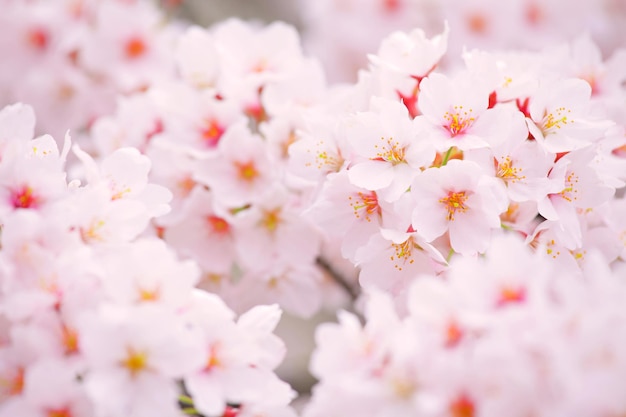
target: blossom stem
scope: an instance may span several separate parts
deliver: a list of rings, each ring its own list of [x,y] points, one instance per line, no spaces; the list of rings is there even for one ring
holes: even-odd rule
[[[193,406],[194,404],[194,402],[192,398],[184,394],[182,394],[178,397],[178,401],[182,404]]]
[[[446,262],[450,263],[449,262],[454,254],[455,254],[455,251],[451,248],[446,258]]]
[[[447,151],[443,158],[442,163],[441,161],[441,166],[445,166],[449,160],[452,154],[453,148],[454,147],[450,147]]]
[[[200,415],[200,414],[196,409],[192,407],[187,407],[189,408],[183,408],[182,410],[185,415]]]

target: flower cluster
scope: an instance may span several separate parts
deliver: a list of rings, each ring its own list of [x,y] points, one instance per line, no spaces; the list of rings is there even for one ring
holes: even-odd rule
[[[357,317],[347,311],[339,314],[339,324],[322,324],[316,334],[318,346],[311,363],[312,370],[321,381],[314,389],[312,400],[302,416],[309,417],[333,415],[386,416],[448,416],[452,417],[495,416],[618,416],[626,412],[626,353],[623,348],[626,338],[626,314],[622,307],[626,294],[625,269],[611,273],[602,257],[592,259],[593,269],[580,279],[557,267],[545,253],[531,252],[521,239],[510,235],[495,239],[483,258],[455,258],[444,276],[423,276],[412,285],[407,301],[408,314],[399,316],[388,294],[376,291],[371,293],[365,308],[366,323],[362,326]]]
[[[451,256],[475,256],[486,251],[493,237],[504,229],[524,235],[529,245],[544,247],[559,266],[575,275],[585,266],[585,254],[593,248],[601,250],[609,263],[618,259],[623,253],[623,226],[615,226],[622,198],[613,199],[616,189],[624,186],[626,162],[623,157],[624,135],[624,68],[623,51],[603,63],[595,46],[586,36],[553,51],[523,55],[469,52],[464,55],[466,65],[450,76],[435,69],[445,52],[447,31],[429,41],[420,29],[407,34],[396,32],[383,42],[377,55],[371,57],[371,70],[361,74],[361,80],[343,98],[343,111],[327,112],[327,125],[336,126],[336,132],[317,140],[315,131],[308,132],[289,149],[295,161],[308,158],[310,171],[322,171],[319,190],[306,214],[331,237],[342,241],[342,254],[361,268],[360,283],[364,288],[375,286],[401,297],[417,274],[442,272]],[[341,164],[328,165],[328,160],[341,160]],[[550,58],[559,55],[558,65]]]
[[[0,38],[0,50],[7,58],[0,69],[0,103],[24,102],[32,104],[37,114],[39,131],[61,136],[69,128],[74,132],[87,127],[96,117],[113,112],[117,94],[128,94],[147,87],[157,80],[173,74],[172,39],[178,31],[176,24],[163,25],[166,15],[150,1],[130,0],[61,0],[52,2],[43,0],[28,1],[2,0],[0,19],[2,34]]]
[[[322,249],[321,235],[310,220],[300,216],[308,201],[309,187],[287,169],[289,162],[288,148],[296,139],[295,131],[304,127],[305,115],[321,102],[326,90],[323,74],[317,62],[302,55],[297,32],[290,26],[280,23],[259,27],[234,19],[219,24],[209,30],[191,26],[176,42],[176,64],[179,76],[155,85],[144,93],[122,99],[115,115],[98,119],[91,130],[95,152],[104,156],[121,146],[136,146],[153,161],[152,180],[170,189],[174,195],[171,214],[157,221],[159,236],[182,256],[197,260],[203,271],[202,287],[218,293],[234,309],[243,310],[257,304],[277,302],[288,311],[301,316],[309,316],[321,309],[323,294],[333,295],[340,301],[343,294],[325,278],[317,262]]]
[[[293,396],[292,389],[272,372],[285,355],[284,344],[272,333],[282,313],[277,306],[259,306],[238,317],[216,296],[194,288],[200,278],[200,268],[191,260],[182,261],[162,240],[145,232],[149,221],[168,212],[171,193],[164,187],[148,182],[150,160],[133,148],[120,148],[98,163],[76,146],[73,151],[82,163],[73,166],[82,179],[68,180],[65,165],[71,145],[67,136],[61,152],[50,135],[33,138],[35,118],[31,107],[15,105],[0,110],[0,220],[1,228],[0,275],[0,416],[86,417],[91,416],[180,416],[181,407],[209,416],[219,416],[235,406],[242,416],[265,412],[293,414],[287,406]]]
[[[295,159],[308,158],[310,171],[323,170],[318,191],[307,214],[331,236],[342,241],[342,253],[360,268],[359,281],[366,294],[364,325],[352,313],[340,312],[338,324],[320,325],[311,370],[320,380],[303,415],[424,416],[616,416],[625,412],[626,358],[620,347],[626,339],[626,318],[620,306],[626,297],[623,214],[625,177],[624,50],[603,62],[595,44],[586,36],[540,53],[489,53],[475,50],[464,53],[464,65],[451,75],[438,70],[446,49],[447,29],[440,35],[428,40],[422,31],[397,32],[386,38],[357,85],[343,94],[340,111],[328,112],[326,125],[336,126],[335,132],[307,132],[289,149]],[[333,158],[342,162],[331,166],[322,162]],[[323,140],[308,139],[323,134]]]
[[[626,50],[618,50],[607,60],[588,34],[535,52],[489,52],[469,48],[459,55],[461,37],[480,46],[506,46],[515,41],[492,33],[525,32],[521,45],[540,39],[545,47],[570,30],[559,23],[560,1],[358,1],[360,14],[350,14],[355,0],[309,2],[315,20],[347,59],[362,37],[361,17],[385,20],[368,31],[375,38],[404,19],[407,28],[429,16],[449,16],[439,34],[428,38],[424,30],[395,31],[384,39],[355,84],[328,86],[320,63],[304,54],[297,31],[283,22],[263,26],[231,18],[208,29],[167,22],[154,4],[139,0],[2,0],[0,49],[13,58],[0,68],[0,100],[31,102],[49,135],[35,136],[35,115],[27,104],[8,105],[0,113],[0,416],[99,417],[198,414],[208,417],[293,416],[291,388],[273,373],[286,351],[273,332],[283,310],[308,318],[324,307],[336,308],[361,295],[365,324],[350,313],[340,312],[339,323],[320,326],[311,369],[320,380],[303,416],[339,415],[388,416],[624,416],[626,317],[621,308],[626,270]],[[608,2],[594,2],[575,10],[564,25],[619,19]],[[342,10],[328,20],[331,5]]]

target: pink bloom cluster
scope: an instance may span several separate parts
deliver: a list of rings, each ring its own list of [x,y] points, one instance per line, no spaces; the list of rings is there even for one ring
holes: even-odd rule
[[[151,179],[173,191],[172,212],[157,221],[158,233],[168,245],[184,257],[196,260],[202,269],[202,287],[218,293],[232,308],[241,311],[258,304],[277,302],[288,311],[301,316],[310,316],[321,308],[324,294],[341,300],[342,294],[323,274],[316,262],[322,250],[321,235],[310,220],[300,215],[308,203],[309,185],[288,170],[289,160],[288,147],[297,139],[295,131],[304,127],[306,114],[322,102],[326,89],[323,73],[317,62],[302,55],[297,32],[290,26],[280,23],[259,27],[237,20],[229,20],[209,29],[191,27],[178,38],[175,51],[178,77],[156,84],[146,92],[122,99],[115,114],[95,121],[92,130],[94,152],[104,156],[121,146],[135,146],[152,160]]]
[[[0,415],[29,417],[146,416],[181,416],[181,407],[191,404],[194,411],[209,416],[221,415],[235,405],[242,416],[266,412],[286,416],[294,415],[288,405],[295,393],[272,372],[286,353],[283,343],[272,333],[282,313],[277,305],[255,307],[238,318],[217,296],[194,288],[200,279],[200,268],[191,260],[182,261],[164,241],[145,232],[150,220],[169,212],[170,191],[147,180],[151,161],[134,148],[121,148],[97,162],[77,147],[73,149],[80,162],[73,167],[83,178],[68,181],[65,165],[71,144],[68,135],[61,152],[50,135],[33,138],[35,118],[32,108],[17,104],[0,110],[0,220],[1,228],[0,282]]]
[[[619,50],[606,60],[588,34],[538,52],[488,52],[467,49],[456,67],[460,39],[504,27],[548,40],[558,32],[558,1],[363,1],[359,10],[370,19],[384,16],[385,32],[401,17],[409,27],[430,4],[433,17],[450,8],[449,25],[430,39],[421,28],[387,35],[354,85],[327,86],[321,64],[303,53],[296,29],[280,22],[264,26],[231,19],[207,29],[166,24],[154,4],[137,0],[0,0],[0,25],[12,36],[0,38],[0,48],[13,58],[0,68],[0,99],[33,103],[45,129],[60,138],[67,128],[86,129],[79,146],[46,135],[35,137],[34,110],[19,103],[0,110],[0,416],[97,417],[197,414],[208,416],[293,416],[291,388],[273,373],[286,350],[273,332],[283,309],[306,318],[326,307],[336,307],[363,289],[366,324],[342,311],[339,323],[320,326],[311,370],[321,380],[304,415],[424,416],[617,416],[625,414],[626,322],[623,310],[626,249],[626,51]],[[363,28],[348,16],[354,0],[309,2],[330,36],[341,30],[336,47],[355,45]],[[572,21],[612,19],[609,1],[578,8]],[[323,19],[329,6],[343,7],[340,22]],[[509,45],[509,39],[487,36],[482,46]],[[515,20],[501,10],[510,7],[517,11]]]
[[[176,24],[165,24],[165,14],[151,2],[139,0],[0,0],[0,25],[2,32],[0,39],[0,50],[7,58],[0,69],[0,103],[24,102],[32,104],[37,114],[39,131],[61,136],[69,127],[74,132],[84,129],[96,118],[114,111],[117,94],[128,94],[147,87],[155,81],[173,74],[172,39],[178,31]]]
[[[493,237],[508,231],[523,235],[529,245],[543,247],[561,268],[576,276],[585,267],[586,253],[593,248],[601,250],[608,263],[622,260],[624,228],[619,208],[625,200],[613,197],[617,188],[623,188],[626,177],[624,111],[626,55],[622,50],[605,63],[588,37],[543,53],[500,54],[472,51],[464,55],[465,65],[450,76],[435,70],[445,52],[447,31],[429,41],[420,29],[409,33],[396,32],[384,40],[377,55],[371,57],[371,70],[361,73],[360,82],[342,95],[342,109],[326,113],[326,126],[336,126],[332,135],[311,130],[290,148],[290,155],[312,171],[322,171],[319,190],[306,214],[333,239],[342,241],[342,254],[360,268],[360,283],[364,288],[377,287],[401,298],[418,273],[440,273],[454,254],[473,257],[486,251]]]
[[[549,256],[541,252],[533,252],[517,237],[510,235],[494,239],[485,256],[480,258],[455,258],[444,276],[423,276],[411,285],[404,315],[399,315],[389,294],[371,291],[365,307],[365,325],[355,315],[345,312],[339,313],[339,324],[322,324],[315,333],[318,346],[311,363],[312,371],[320,380],[304,413],[304,417],[335,415],[386,416],[448,416],[453,417],[494,416],[618,416],[626,412],[626,352],[623,348],[626,338],[626,313],[622,305],[626,295],[625,268],[611,273],[602,257],[594,257],[588,262],[594,266],[581,277],[573,276],[553,263]]]
[[[352,313],[340,312],[339,323],[319,326],[311,370],[320,380],[303,416],[344,415],[379,416],[615,416],[625,413],[626,359],[622,346],[626,338],[626,318],[622,306],[626,293],[624,200],[622,196],[626,178],[625,51],[618,51],[605,62],[588,36],[539,53],[489,53],[475,50],[464,53],[464,65],[450,75],[437,70],[446,49],[447,27],[443,34],[428,40],[422,31],[397,32],[386,38],[355,86],[342,92],[339,104],[333,103],[324,125],[336,127],[333,131],[307,131],[289,150],[295,160],[302,159],[311,171],[323,171],[318,191],[307,214],[333,239],[341,240],[341,253],[360,268],[359,281],[366,294],[364,325]]]

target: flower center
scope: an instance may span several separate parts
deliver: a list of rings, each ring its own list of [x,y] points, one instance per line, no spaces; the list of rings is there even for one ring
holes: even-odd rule
[[[255,180],[259,175],[259,171],[257,170],[253,161],[243,163],[241,162],[235,162],[235,165],[238,171],[238,177],[242,180],[247,182],[251,182]]]
[[[383,142],[382,148],[377,145],[374,146],[377,151],[375,160],[390,162],[394,166],[398,164],[406,162],[405,157],[405,148],[400,146],[400,144],[392,138],[388,138],[380,137]]]
[[[399,11],[402,5],[401,4],[400,0],[383,0],[382,2],[384,11],[388,13],[393,13]]]
[[[447,215],[446,217],[448,221],[454,221],[455,215],[459,212],[464,213],[467,209],[465,203],[468,197],[465,191],[457,192],[450,191],[447,196],[440,199],[439,202],[445,206],[447,210]]]
[[[181,193],[185,196],[190,195],[188,194],[192,191],[196,184],[195,180],[189,175],[186,175],[179,180],[178,180],[176,184]]]
[[[64,408],[51,409],[47,410],[46,414],[44,415],[47,417],[72,417],[72,413],[69,408],[70,407],[62,407]]]
[[[577,193],[578,195],[578,190],[576,187],[577,183],[579,182],[578,177],[574,172],[569,172],[565,180],[565,188],[560,192],[556,194],[560,196],[565,200],[569,202],[576,201],[578,198]]]
[[[371,216],[374,215],[381,216],[382,211],[379,205],[376,192],[372,191],[368,193],[360,192],[356,195],[352,195],[347,198],[350,200],[350,205],[353,209],[355,217],[358,219],[364,218],[366,221],[371,222]]]
[[[212,233],[220,235],[224,235],[230,233],[230,226],[228,222],[224,219],[218,216],[210,215],[206,219],[211,229]]]
[[[473,417],[475,414],[475,406],[473,400],[465,394],[460,394],[450,405],[449,409],[451,417]]]
[[[46,49],[49,43],[50,39],[49,33],[45,29],[41,28],[34,28],[27,33],[27,40],[30,45],[37,50],[42,51]]]
[[[505,181],[510,181],[514,183],[527,177],[519,175],[523,169],[516,167],[514,167],[512,162],[510,156],[506,156],[504,160],[500,162],[496,161],[497,167],[497,171],[496,175]]]
[[[7,394],[10,396],[15,396],[19,395],[23,392],[25,380],[24,381],[25,374],[24,370],[21,366],[12,372],[10,370],[7,375],[0,375],[0,394]]]
[[[128,369],[128,370],[133,378],[140,372],[148,368],[148,356],[146,352],[141,351],[137,351],[132,348],[127,348],[127,357],[120,362],[122,366]]]
[[[126,57],[130,59],[135,59],[145,54],[147,47],[144,41],[139,37],[133,37],[128,39],[125,45],[124,50]]]
[[[66,325],[62,325],[62,336],[63,344],[65,348],[65,354],[68,355],[78,353],[79,348],[78,339],[78,335],[77,331],[71,328]]]
[[[94,219],[90,225],[87,229],[81,228],[80,231],[81,239],[86,243],[98,241],[103,241],[104,239],[102,233],[102,229],[105,225],[105,221],[101,219]]]
[[[392,247],[395,253],[390,258],[391,262],[395,262],[394,268],[400,271],[404,270],[402,265],[410,264],[408,265],[412,265],[415,261],[412,256],[413,249],[422,249],[415,242],[413,236],[410,236],[407,240],[402,243],[397,244],[393,242]]]
[[[463,106],[454,106],[452,112],[446,112],[444,115],[444,119],[448,122],[444,126],[450,133],[452,137],[454,137],[460,134],[464,133],[467,128],[472,125],[476,118],[472,116],[473,109],[464,110]]]
[[[11,201],[14,208],[36,208],[39,203],[39,198],[34,194],[33,190],[30,186],[26,185],[17,191],[14,191],[12,197]]]
[[[526,297],[526,292],[524,288],[520,287],[505,286],[500,290],[499,297],[497,303],[498,306],[503,306],[508,304],[519,303],[525,301]]]
[[[467,16],[467,26],[470,32],[479,35],[483,35],[487,33],[488,25],[488,20],[483,14],[479,12],[475,12]]]
[[[160,290],[157,286],[157,288],[151,289],[147,289],[141,288],[137,291],[139,291],[139,296],[140,300],[146,302],[150,302],[158,300],[160,297]]]
[[[221,362],[218,355],[219,345],[215,344],[210,347],[207,359],[205,363],[204,371],[209,372],[215,368],[221,365]]]
[[[555,131],[562,128],[563,126],[574,122],[568,119],[567,113],[568,115],[572,111],[564,107],[559,107],[553,112],[548,113],[546,112],[542,121],[542,131],[545,137],[546,136],[551,133],[555,133]]]
[[[264,211],[263,216],[259,223],[260,225],[264,227],[270,232],[274,232],[282,221],[281,212],[281,208],[276,208],[272,210]]]
[[[214,119],[210,119],[205,122],[203,129],[201,130],[202,138],[205,144],[212,148],[218,144],[219,140],[224,132],[224,128]]]
[[[451,320],[448,325],[446,329],[446,334],[445,347],[451,348],[458,345],[463,337],[463,330],[455,320]]]

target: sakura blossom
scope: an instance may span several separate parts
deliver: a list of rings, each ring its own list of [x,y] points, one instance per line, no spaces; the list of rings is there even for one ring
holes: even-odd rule
[[[203,303],[198,300],[211,296],[194,287],[201,279],[201,268],[191,259],[184,260],[163,240],[149,234],[148,226],[153,219],[168,213],[171,194],[166,188],[149,181],[150,159],[133,148],[120,148],[98,162],[75,145],[73,152],[77,158],[70,173],[66,164],[71,140],[68,135],[61,153],[51,136],[32,137],[34,119],[32,109],[25,106],[11,106],[2,111],[6,145],[1,164],[6,172],[32,163],[32,172],[42,174],[35,177],[56,184],[55,188],[28,181],[31,193],[22,195],[0,218],[2,225],[0,260],[2,336],[0,378],[2,388],[0,414],[38,416],[144,415],[156,412],[165,415],[180,416],[182,403],[188,409],[222,413],[232,404],[242,407],[272,407],[288,411],[293,394],[289,386],[273,373],[285,353],[283,344],[272,332],[282,313],[277,305],[262,307],[241,316],[239,328],[235,323],[236,315],[216,296]],[[226,380],[236,380],[232,374],[216,374],[211,377],[213,388],[225,393],[220,402],[206,409],[204,396],[195,403],[188,394],[196,392],[189,377],[206,372],[206,338],[217,339],[217,328],[227,329],[226,323],[234,326],[229,333],[243,350],[229,352],[230,357],[239,364],[235,371],[255,375],[255,386],[247,376],[231,387]],[[6,173],[3,179],[20,178]],[[243,395],[240,388],[253,394]]]
[[[603,266],[603,257],[597,257],[594,272],[584,277],[570,276],[566,270],[554,270],[548,256],[542,253],[534,253],[518,238],[510,235],[496,238],[484,258],[458,258],[450,264],[445,276],[423,275],[412,284],[408,301],[408,314],[401,316],[394,310],[390,296],[380,290],[371,292],[368,298],[364,325],[352,313],[340,312],[339,323],[323,324],[316,332],[318,347],[313,357],[311,368],[321,381],[314,389],[312,400],[303,413],[307,416],[323,415],[337,408],[374,416],[392,412],[407,415],[498,415],[514,403],[513,415],[561,413],[576,404],[592,415],[604,415],[623,410],[626,405],[612,384],[624,386],[623,362],[617,346],[625,334],[619,306],[621,294],[597,304],[597,290],[606,285],[623,294],[624,286],[620,275]],[[622,322],[607,339],[588,338],[588,334],[596,332],[609,323],[599,316]],[[602,384],[601,402],[581,394],[582,384]],[[609,362],[591,360],[599,351],[613,355]],[[613,374],[616,379],[607,378],[606,372]],[[572,384],[571,378],[577,378],[578,384]],[[342,394],[338,399],[332,392]]]
[[[612,417],[626,415],[625,313],[626,221],[623,214],[626,179],[626,50],[623,44],[626,10],[615,2],[452,0],[324,0],[298,3],[299,25],[229,17],[206,26],[190,1],[114,0],[0,0],[0,50],[7,59],[0,71],[0,416],[90,417],[137,416],[261,417],[266,416],[575,416]]]

